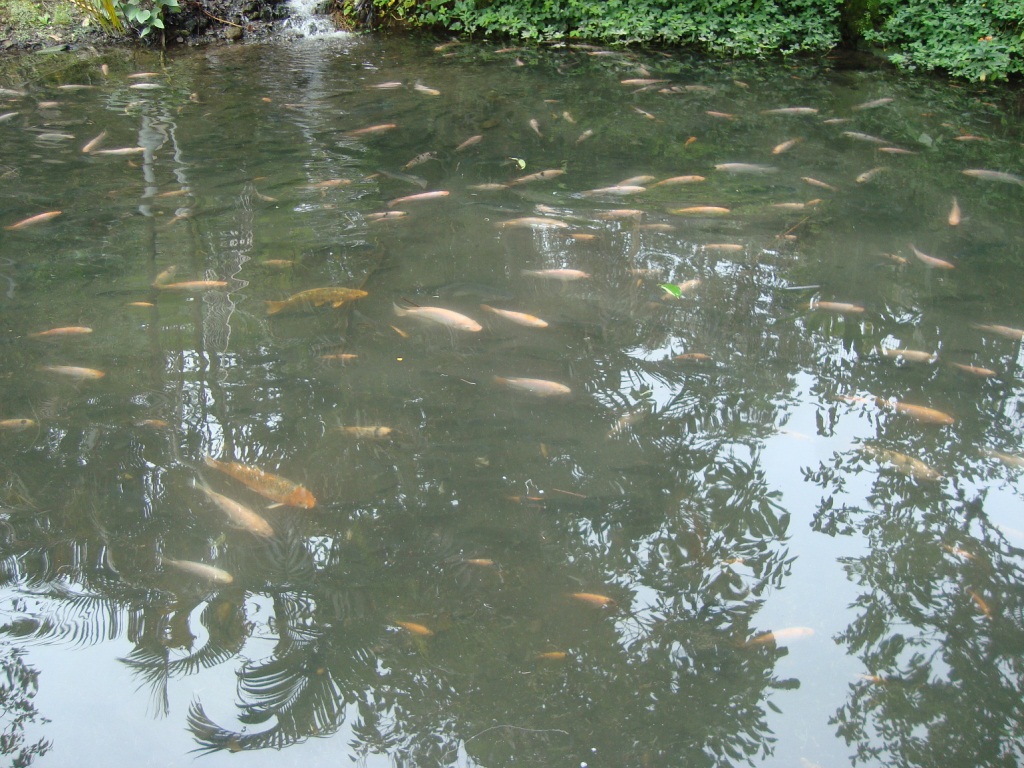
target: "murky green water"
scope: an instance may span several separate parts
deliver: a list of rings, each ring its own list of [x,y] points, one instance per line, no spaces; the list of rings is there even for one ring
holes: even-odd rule
[[[22,60],[4,70],[0,131],[1,419],[31,419],[0,430],[0,625],[9,759],[36,745],[39,764],[186,765],[197,757],[257,765],[704,766],[719,765],[1016,765],[1024,757],[1021,695],[1024,655],[1021,342],[979,325],[1024,328],[1024,187],[962,174],[968,168],[1024,175],[1016,94],[811,64],[708,63],[669,53],[602,55],[585,49],[500,52],[498,45],[432,46],[399,40],[343,39],[125,58],[124,54]],[[315,495],[314,509],[279,504],[203,463],[207,456],[275,473]],[[366,297],[268,314],[268,302],[326,286],[364,289]],[[262,537],[232,521],[201,484],[257,512],[273,530]],[[483,329],[461,330],[404,312],[429,306],[462,314]],[[529,327],[480,305],[542,317],[548,327]],[[103,131],[98,150],[142,147],[130,155],[80,151]],[[30,334],[70,325],[93,332],[39,337]],[[53,210],[61,215],[10,230],[18,221]],[[197,574],[191,561],[231,574]],[[764,113],[798,106],[811,114]]]

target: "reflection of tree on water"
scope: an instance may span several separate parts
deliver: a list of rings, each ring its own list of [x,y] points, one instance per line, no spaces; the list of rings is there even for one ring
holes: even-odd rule
[[[863,592],[856,602],[858,616],[839,637],[864,663],[865,675],[850,686],[849,700],[832,716],[839,735],[856,748],[855,763],[906,766],[1018,766],[1024,759],[1024,662],[1020,653],[1024,645],[1024,550],[1013,545],[984,512],[985,493],[971,499],[963,490],[944,490],[935,482],[918,484],[887,469],[873,485],[868,508],[836,503],[843,495],[843,474],[824,464],[808,476],[829,493],[814,521],[817,529],[848,533],[852,525],[869,536],[870,554],[846,561],[846,570]],[[969,477],[978,470],[970,467],[963,474]]]
[[[41,718],[32,701],[38,688],[38,671],[25,664],[18,649],[4,642],[0,647],[0,756],[9,758],[12,766],[20,768],[31,765],[37,757],[45,756],[52,746],[48,740],[42,739],[30,744],[26,744],[25,729],[33,724],[48,722],[45,716]],[[0,625],[0,632],[7,628]]]

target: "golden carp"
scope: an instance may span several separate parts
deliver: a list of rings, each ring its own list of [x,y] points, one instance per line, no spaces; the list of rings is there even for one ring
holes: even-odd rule
[[[10,231],[19,230],[33,225],[51,220],[63,214],[62,211],[50,211],[38,214],[19,221],[13,224],[5,226],[4,229]]]
[[[891,143],[884,139],[876,137],[872,135],[851,131],[844,131],[842,135],[856,140],[883,145],[887,145]]]
[[[0,430],[7,431],[20,431],[37,425],[34,420],[26,418],[15,418],[13,419],[8,419],[0,420]]]
[[[984,332],[994,334],[1009,339],[1019,341],[1024,340],[1024,329],[1019,329],[1002,325],[982,324],[976,324],[975,328]]]
[[[819,110],[817,108],[803,107],[787,107],[783,108],[764,110],[760,114],[767,115],[812,115],[817,114]]]
[[[566,172],[561,169],[548,169],[523,176],[508,182],[507,186],[511,186],[528,183],[535,181],[554,179]]]
[[[216,280],[196,280],[180,282],[155,284],[152,286],[159,290],[187,292],[199,292],[216,288],[221,288],[229,286],[226,281]]]
[[[81,326],[70,326],[68,327],[60,327],[47,330],[27,334],[27,338],[40,339],[55,338],[68,336],[83,335],[92,333],[92,328]]]
[[[394,434],[395,430],[391,427],[379,426],[338,426],[336,430],[357,438],[364,439],[384,439],[390,437]]]
[[[543,397],[565,396],[571,393],[571,389],[567,386],[560,383],[542,379],[513,377],[509,378],[495,376],[494,381],[498,384],[531,394]]]
[[[480,304],[481,308],[504,318],[512,322],[526,327],[543,328],[548,327],[548,323],[541,319],[532,315],[515,311],[496,308],[486,304]]]
[[[651,185],[652,187],[665,186],[671,186],[702,182],[705,181],[705,177],[697,175],[682,175],[668,178],[657,182]]]
[[[589,278],[590,274],[580,270],[568,268],[551,268],[553,269],[530,270],[522,270],[523,275],[531,276],[541,278],[565,281],[572,281]]]
[[[990,377],[998,375],[996,371],[988,368],[953,362],[951,365],[960,371],[981,377]]]
[[[938,357],[936,353],[929,352],[925,351],[900,348],[883,348],[880,353],[886,357],[920,363],[932,363],[936,361]]]
[[[670,213],[681,215],[725,215],[731,213],[731,209],[725,207],[711,206],[692,206],[684,208],[670,210]]]
[[[470,332],[478,332],[482,330],[482,326],[474,320],[455,311],[439,307],[425,306],[403,308],[395,303],[394,308],[395,314],[399,316],[410,316],[425,321],[441,325],[452,329]]]
[[[592,606],[601,608],[608,607],[615,607],[616,601],[610,597],[595,593],[577,592],[575,593],[570,593],[569,597]]]
[[[886,167],[875,167],[858,175],[855,179],[855,183],[866,183],[870,181],[880,174],[888,170]]]
[[[499,228],[526,228],[549,229],[562,229],[569,228],[570,224],[558,219],[539,217],[521,217],[515,219],[503,221],[496,224]]]
[[[984,599],[980,597],[977,593],[967,588],[966,592],[978,608],[986,618],[992,618],[992,613],[991,609]]]
[[[772,644],[777,644],[784,641],[794,640],[812,636],[814,633],[814,629],[807,627],[791,627],[769,632],[763,633],[752,638],[741,644],[744,646],[748,646]]]
[[[917,259],[929,267],[941,269],[954,269],[955,265],[948,261],[927,255],[920,251],[912,244],[909,246]]]
[[[40,370],[80,380],[96,380],[104,377],[105,373],[96,369],[81,367],[61,365],[48,365],[41,366]]]
[[[717,119],[730,120],[736,120],[736,115],[719,111],[707,110],[705,112],[707,115]]]
[[[348,185],[352,183],[350,179],[342,178],[334,178],[301,186],[301,189],[313,191],[323,191],[330,189]]]
[[[413,90],[432,96],[441,96],[441,91],[437,89],[427,86],[418,82],[413,86]]]
[[[952,206],[948,216],[947,221],[950,226],[958,226],[962,221],[961,211],[955,196],[952,200]]]
[[[894,101],[894,98],[890,97],[885,97],[865,102],[851,107],[852,111],[858,111],[876,108],[890,103]]]
[[[107,135],[107,131],[103,130],[102,132],[88,142],[81,148],[81,152],[87,154],[98,148]]]
[[[577,144],[581,143],[594,135],[594,130],[588,129],[583,132],[579,136],[576,141]]]
[[[104,149],[94,150],[88,154],[94,156],[127,156],[145,153],[145,147],[122,147],[120,148]]]
[[[630,177],[619,182],[616,186],[632,186],[643,185],[653,181],[656,177],[652,175],[639,175],[637,176]]]
[[[857,314],[862,313],[866,310],[862,306],[850,303],[829,301],[814,301],[807,306],[812,310],[819,310],[835,312],[841,314]]]
[[[665,79],[643,78],[630,78],[621,80],[620,84],[627,86],[645,86],[669,82]]]
[[[433,636],[435,632],[422,624],[404,621],[394,621],[393,624],[415,635],[425,637]]]
[[[263,538],[272,538],[275,534],[274,530],[264,518],[248,507],[203,485],[198,485],[197,488],[203,492],[227,517],[233,525]]]
[[[1001,462],[1008,467],[1020,469],[1024,469],[1024,457],[997,451],[983,449],[982,453],[989,458],[993,458]]]
[[[876,398],[876,403],[880,408],[888,407],[911,417],[920,422],[943,425],[950,425],[956,422],[955,418],[944,412],[929,407],[897,401],[887,401],[881,398]]]
[[[612,196],[621,196],[635,194],[639,194],[647,191],[645,187],[634,185],[613,185],[613,186],[594,189],[581,192],[580,196],[586,197],[611,195]]]
[[[838,191],[836,187],[827,183],[811,177],[801,177],[801,180],[811,185],[834,192]]]
[[[553,651],[549,652],[539,653],[533,658],[538,661],[565,661],[568,657],[568,653],[561,651]]]
[[[534,118],[531,118],[528,123],[530,128],[540,137],[543,138],[543,134],[542,134],[538,120]]]
[[[770,173],[776,172],[777,168],[773,166],[761,164],[743,163],[721,163],[714,166],[715,170],[733,173],[749,173],[753,174]]]
[[[483,135],[474,135],[465,140],[456,147],[454,151],[458,152],[462,151],[479,143],[484,139]]]
[[[364,128],[347,131],[344,135],[354,137],[377,134],[396,129],[398,124],[390,123],[369,126]]]
[[[603,220],[634,219],[639,219],[643,217],[644,211],[637,209],[612,209],[599,212],[595,214],[596,218]]]
[[[409,202],[415,202],[438,199],[446,197],[450,195],[450,191],[439,190],[413,194],[393,199],[387,203],[387,208],[392,208],[398,205]]]
[[[891,450],[871,445],[864,445],[863,450],[869,456],[881,462],[886,462],[892,465],[901,473],[919,481],[937,481],[943,479],[942,475],[919,459]]]
[[[673,357],[674,360],[690,362],[709,362],[712,360],[711,356],[705,353],[695,352],[688,353],[684,353]]]
[[[632,109],[638,114],[650,120],[656,120],[657,118],[652,114],[636,106],[633,106]]]
[[[157,558],[159,564],[171,566],[187,574],[219,584],[227,585],[233,583],[234,577],[228,572],[217,567],[197,562],[185,560],[179,560],[161,556]]]
[[[802,140],[798,138],[794,138],[783,142],[773,147],[772,154],[777,155],[785,152],[792,148]]]
[[[222,462],[204,455],[204,463],[208,466],[232,477],[266,498],[285,505],[309,509],[316,507],[316,499],[310,491],[302,486],[284,478],[265,471],[236,462]]]
[[[318,307],[329,303],[335,309],[341,307],[344,303],[362,298],[369,294],[364,290],[344,287],[324,287],[302,291],[282,301],[267,301],[267,315],[273,315],[287,310],[312,306]]]
[[[968,169],[961,172],[964,174],[976,178],[986,180],[997,181],[1016,184],[1024,186],[1024,179],[1013,174],[1003,172],[981,169]]]

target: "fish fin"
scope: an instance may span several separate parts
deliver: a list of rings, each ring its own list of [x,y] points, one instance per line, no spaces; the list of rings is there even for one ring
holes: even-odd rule
[[[269,510],[280,508],[287,505],[279,502],[278,503],[274,503],[267,506],[266,509]]]
[[[267,310],[267,314],[271,315],[275,314],[279,312],[283,309],[287,302],[285,301],[270,301],[266,301]]]
[[[336,309],[340,307],[345,303],[345,299],[343,299],[333,302],[332,303],[332,308]]]
[[[403,316],[408,314],[408,310],[405,309],[396,303],[392,306],[394,306],[394,311],[397,316]]]

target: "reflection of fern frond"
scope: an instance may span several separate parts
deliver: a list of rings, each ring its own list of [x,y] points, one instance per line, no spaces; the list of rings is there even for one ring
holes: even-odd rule
[[[124,629],[129,618],[125,607],[107,596],[90,593],[77,593],[61,588],[54,588],[50,593],[34,595],[44,604],[36,616],[23,615],[22,624],[29,622],[34,625],[33,631],[24,634],[24,639],[31,639],[45,644],[56,643],[78,646],[94,645],[102,641],[118,638]]]
[[[200,746],[194,752],[210,753],[225,750],[232,752],[270,748],[280,749],[294,742],[278,729],[260,733],[242,733],[230,731],[220,727],[207,716],[201,704],[195,700],[190,706],[187,721],[189,729]]]
[[[105,31],[109,32],[114,31],[121,33],[125,33],[125,27],[118,15],[114,0],[71,0],[69,1],[85,14],[89,21],[94,22]]]

